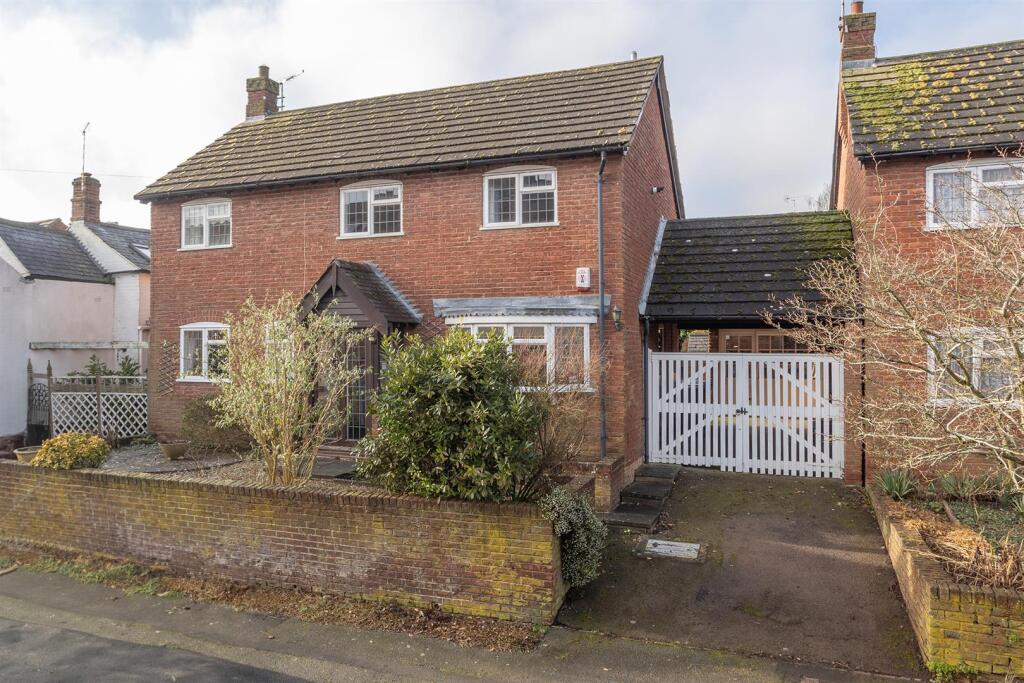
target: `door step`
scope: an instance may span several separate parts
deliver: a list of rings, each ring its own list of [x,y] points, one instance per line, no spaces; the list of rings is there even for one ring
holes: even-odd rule
[[[676,480],[681,470],[681,466],[669,464],[646,464],[637,469],[634,481],[620,491],[620,503],[613,511],[600,515],[601,519],[610,526],[651,531],[657,522],[666,501],[671,494]]]

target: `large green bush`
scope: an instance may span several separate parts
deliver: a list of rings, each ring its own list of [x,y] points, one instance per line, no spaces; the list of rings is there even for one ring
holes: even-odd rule
[[[568,587],[579,587],[587,584],[597,578],[607,536],[607,529],[597,517],[587,497],[563,488],[556,488],[539,500],[539,504],[545,517],[552,521],[555,533],[560,539],[562,576]]]
[[[219,426],[220,413],[211,402],[213,397],[198,397],[186,403],[182,416],[182,437],[189,441],[193,447],[203,450],[226,452],[241,452],[250,450],[252,446],[250,437],[240,428]]]
[[[361,441],[359,474],[389,489],[430,497],[499,501],[520,498],[535,481],[540,463],[535,446],[539,417],[536,405],[517,389],[522,385],[521,370],[506,342],[496,336],[481,344],[468,331],[456,329],[428,343],[415,336],[401,340],[395,336],[385,339],[383,350],[385,361],[379,390],[370,407],[377,420],[377,433]]]
[[[68,432],[49,439],[44,442],[30,464],[34,466],[68,470],[73,469],[98,467],[105,460],[111,449],[109,444],[102,438],[93,434]]]

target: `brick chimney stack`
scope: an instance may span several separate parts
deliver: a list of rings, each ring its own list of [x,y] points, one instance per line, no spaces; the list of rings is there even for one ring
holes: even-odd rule
[[[863,13],[863,0],[855,0],[851,3],[850,14],[842,16],[841,31],[841,62],[865,60],[873,60],[875,56],[874,36],[876,27],[876,16],[875,12]]]
[[[90,174],[84,172],[81,176],[75,178],[72,182],[73,187],[71,221],[100,222],[100,182]]]
[[[269,67],[261,64],[258,68],[258,76],[254,78],[247,78],[246,85],[248,100],[246,110],[246,119],[262,118],[278,111],[278,98],[280,90],[280,84],[269,77]]]

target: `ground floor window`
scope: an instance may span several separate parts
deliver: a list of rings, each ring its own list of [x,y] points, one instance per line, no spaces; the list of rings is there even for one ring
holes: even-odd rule
[[[537,374],[532,379],[531,385],[553,384],[564,390],[589,390],[591,386],[590,371],[590,322],[552,321],[539,318],[535,319],[518,319],[513,322],[498,320],[460,320],[454,324],[470,330],[479,339],[486,339],[489,335],[498,334],[507,339],[514,354],[522,361],[528,372]]]
[[[223,372],[226,353],[226,346],[229,328],[224,324],[203,322],[190,324],[180,327],[180,363],[179,378],[183,381],[209,381]]]
[[[806,345],[797,341],[790,336],[778,330],[721,330],[719,334],[720,351],[735,353],[805,353],[809,351]]]
[[[948,337],[936,339],[929,350],[930,382],[930,393],[933,401],[946,403],[973,401],[972,390],[987,398],[999,398],[1007,400],[1012,398],[1014,381],[1012,369],[1013,350],[1010,343],[1006,343],[990,330],[980,329],[966,329]]]

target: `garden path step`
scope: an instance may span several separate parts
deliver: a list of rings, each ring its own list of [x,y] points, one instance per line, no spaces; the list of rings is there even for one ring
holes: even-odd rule
[[[682,469],[680,465],[664,463],[645,463],[636,470],[635,478],[650,478],[665,479],[675,481]]]
[[[652,529],[661,512],[661,505],[640,505],[621,503],[611,512],[598,514],[599,518],[610,526],[648,530]]]
[[[674,484],[673,480],[647,477],[638,477],[634,482],[623,489],[620,494],[621,502],[641,503],[647,501],[660,504],[671,494]]]
[[[350,478],[354,472],[356,464],[354,460],[318,459],[314,465],[312,475],[313,478],[329,479],[342,478]]]

